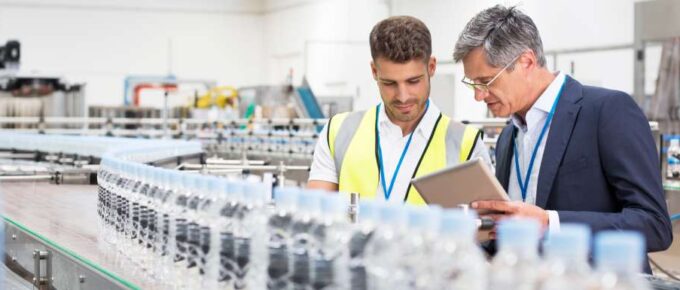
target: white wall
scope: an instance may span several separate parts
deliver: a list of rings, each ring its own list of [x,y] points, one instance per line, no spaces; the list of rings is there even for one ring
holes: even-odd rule
[[[267,0],[265,4],[265,30],[268,83],[283,83],[292,69],[294,84],[299,84],[305,74],[317,96],[355,96],[354,103],[356,109],[365,108],[378,102],[379,94],[370,74],[370,49],[368,43],[368,36],[373,25],[388,15],[386,2],[378,0],[323,0],[309,1],[281,0]]]
[[[264,69],[263,54],[263,19],[260,1],[234,0],[163,1],[155,0],[138,1],[128,0],[94,1],[78,0],[36,1],[27,0],[23,1],[0,1],[0,43],[10,39],[19,39],[22,45],[22,70],[61,75],[73,81],[86,83],[86,100],[89,105],[121,105],[123,101],[123,88],[124,78],[129,75],[146,75],[163,76],[171,72],[179,78],[190,79],[211,79],[221,84],[238,86],[261,84]]]
[[[284,83],[292,69],[294,83],[299,84],[305,73],[318,96],[355,96],[355,109],[363,109],[379,101],[378,91],[370,74],[368,36],[374,24],[390,15],[413,15],[423,20],[431,30],[433,37],[433,52],[440,62],[438,78],[454,80],[456,85],[433,88],[437,98],[453,98],[451,113],[456,119],[478,119],[486,114],[486,107],[473,101],[471,92],[457,81],[462,77],[462,66],[451,63],[451,54],[458,35],[470,18],[483,9],[498,3],[509,5],[516,4],[534,19],[541,33],[546,51],[575,48],[630,44],[633,36],[633,8],[636,0],[514,0],[510,1],[422,0],[178,0],[30,0],[16,1],[0,0],[0,42],[14,37],[22,41],[23,69],[62,74],[74,80],[87,82],[87,97],[90,104],[121,104],[123,97],[123,80],[126,75],[165,75],[170,70],[180,78],[203,78],[237,86]],[[561,55],[556,62],[558,69],[569,72],[574,61],[574,76],[583,82],[633,92],[633,52],[629,49],[615,51],[566,55]],[[660,49],[652,48],[648,51],[647,92],[653,92]],[[548,57],[548,64],[551,69],[555,60]]]

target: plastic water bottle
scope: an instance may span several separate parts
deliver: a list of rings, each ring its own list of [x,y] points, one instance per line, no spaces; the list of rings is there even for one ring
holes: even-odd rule
[[[331,194],[323,192],[317,192],[316,194],[321,195],[321,221],[318,228],[314,233],[314,250],[311,255],[312,263],[312,285],[314,289],[348,289],[350,279],[349,270],[349,249],[348,245],[351,238],[351,224],[349,220],[348,209],[349,202],[348,198],[336,192]]]
[[[141,182],[138,195],[139,207],[139,223],[137,231],[137,246],[139,250],[138,264],[144,272],[147,276],[151,270],[148,266],[152,258],[151,256],[149,244],[147,238],[152,221],[153,212],[152,203],[150,195],[150,191],[152,186],[153,174],[154,169],[151,166],[139,165],[139,180]]]
[[[200,213],[199,206],[206,198],[205,194],[208,190],[208,181],[206,177],[198,175],[199,176],[193,176],[191,192],[190,198],[188,199],[186,215],[188,224],[187,229],[188,234],[186,243],[188,252],[187,266],[188,270],[186,273],[190,275],[189,282],[190,280],[190,286],[194,287],[198,284],[198,280],[200,276],[200,249],[201,234]]]
[[[159,260],[162,264],[160,277],[162,281],[172,281],[171,277],[174,277],[175,269],[175,263],[178,253],[176,242],[177,229],[176,226],[176,215],[177,211],[176,202],[181,184],[181,177],[179,172],[167,170],[163,176],[164,183],[162,194],[162,203],[160,209],[161,214],[158,215],[159,221],[158,232],[156,238],[156,247],[161,249],[161,257]]]
[[[447,209],[442,213],[439,231],[439,237],[434,250],[435,254],[432,258],[432,266],[435,266],[431,270],[435,277],[432,284],[428,289],[461,289],[480,290],[487,289],[488,273],[488,268],[486,260],[482,251],[476,243],[477,223],[476,225],[477,214],[473,211],[466,212],[456,209]]]
[[[270,264],[270,244],[272,233],[269,231],[271,218],[277,213],[271,199],[272,197],[271,189],[269,185],[259,184],[258,188],[259,194],[259,199],[255,201],[259,201],[260,205],[254,208],[248,216],[243,220],[246,227],[252,229],[251,256],[249,270],[244,279],[248,289],[268,289],[269,274],[268,267]]]
[[[140,179],[141,171],[139,164],[130,164],[129,170],[130,170],[129,180],[127,190],[128,204],[127,211],[128,209],[128,214],[126,226],[126,234],[127,240],[123,249],[123,253],[128,261],[134,265],[138,265],[140,253],[138,245],[138,239],[140,215],[140,201],[139,190],[142,184]]]
[[[591,237],[590,229],[586,225],[565,223],[561,225],[559,232],[554,233],[550,233],[544,247],[545,262],[541,269],[546,272],[541,278],[542,282],[541,289],[546,290],[589,289],[588,281],[591,274],[591,269],[588,262],[589,248]]]
[[[220,238],[220,259],[219,284],[219,288],[232,288],[236,279],[236,253],[234,235],[234,228],[236,224],[238,216],[241,211],[244,192],[243,182],[231,182],[229,188],[228,199],[220,211],[220,228],[219,232]]]
[[[174,190],[176,183],[174,177],[174,172],[170,170],[159,170],[159,185],[156,194],[155,203],[156,213],[155,231],[152,238],[154,251],[157,257],[154,260],[156,272],[159,281],[170,281],[170,276],[172,272],[172,266],[174,262],[174,256],[175,252],[174,243],[174,237],[170,239],[170,231],[172,204],[176,190]]]
[[[407,225],[408,215],[405,209],[402,205],[386,205],[380,208],[380,222],[373,237],[367,246],[365,259],[367,268],[369,289],[385,290],[390,289],[396,290],[401,289],[408,289],[406,273],[403,273],[400,268],[394,266],[400,264],[400,258],[403,253],[403,240],[406,236],[404,230]]]
[[[500,223],[498,227],[498,235],[499,251],[494,258],[491,264],[490,289],[503,289],[534,290],[537,284],[539,260],[538,255],[538,246],[540,235],[540,225],[536,220],[530,219],[522,219],[518,218],[505,220]]]
[[[172,233],[171,237],[175,238],[175,254],[176,252],[173,274],[177,288],[184,288],[187,282],[189,275],[186,271],[190,264],[188,260],[190,256],[188,240],[189,228],[188,204],[193,194],[193,181],[194,176],[187,174],[180,174],[181,183],[175,196],[170,227]]]
[[[124,163],[119,161],[114,163],[115,178],[111,186],[110,192],[111,208],[112,206],[111,214],[114,225],[111,238],[117,250],[114,259],[116,264],[120,264],[123,259],[122,249],[123,245],[127,240],[125,237],[125,231],[127,220],[127,216],[128,212],[127,208],[128,204],[126,187],[129,180],[128,178],[128,174],[123,171],[128,167]]]
[[[114,169],[115,163],[112,159],[104,158],[97,175],[98,191],[98,211],[100,218],[100,237],[99,242],[102,247],[107,247],[115,246],[115,225],[114,206],[115,190],[113,186],[117,180],[118,176]]]
[[[98,192],[97,211],[99,218],[98,222],[99,230],[99,236],[98,241],[100,247],[108,247],[110,243],[109,234],[109,226],[110,218],[109,211],[110,207],[109,202],[109,192],[107,189],[109,181],[112,175],[110,172],[110,161],[107,159],[102,159],[97,175]]]
[[[211,246],[212,241],[211,236],[214,232],[211,229],[211,225],[216,215],[211,215],[210,209],[212,204],[216,202],[220,184],[218,178],[206,176],[198,176],[198,195],[190,204],[189,211],[192,215],[194,225],[193,231],[190,235],[190,251],[195,260],[196,268],[192,271],[194,278],[193,285],[201,285],[204,289],[208,287],[208,282],[215,282],[210,287],[216,287],[216,277],[210,280],[206,279],[206,272],[208,257],[213,248]]]
[[[220,274],[220,252],[221,246],[220,233],[225,219],[219,214],[224,207],[228,200],[228,194],[232,184],[223,178],[210,178],[209,189],[208,195],[211,197],[201,207],[202,220],[200,224],[203,224],[201,235],[201,247],[202,251],[201,266],[201,271],[203,275],[202,289],[216,289],[218,284]]]
[[[380,213],[381,203],[370,201],[363,201],[359,204],[358,217],[358,223],[354,226],[352,236],[349,245],[350,259],[349,263],[350,279],[350,285],[349,289],[356,290],[364,290],[368,289],[368,280],[365,259],[365,253],[367,245],[371,240],[375,232],[376,226],[380,220]]]
[[[597,289],[638,290],[647,290],[651,288],[639,273],[641,272],[644,259],[646,254],[644,237],[639,232],[625,231],[603,231],[595,236],[594,257],[596,268],[596,279]]]
[[[292,249],[291,253],[292,274],[290,277],[290,282],[293,289],[309,289],[312,287],[311,272],[311,257],[315,240],[314,234],[320,224],[318,220],[321,203],[321,196],[318,192],[302,191],[298,196],[297,208],[298,212],[294,217],[292,227]]]
[[[244,201],[234,229],[234,240],[236,263],[234,289],[266,289],[265,278],[264,272],[254,271],[251,267],[253,263],[261,263],[260,260],[264,258],[261,253],[265,252],[265,223],[266,221],[265,204],[267,189],[265,185],[261,183],[248,182],[244,184]]]
[[[267,223],[268,243],[268,262],[266,268],[267,276],[267,288],[279,290],[288,289],[290,276],[292,275],[292,268],[289,262],[290,260],[292,244],[292,232],[293,216],[297,209],[297,200],[299,199],[300,189],[296,188],[277,188],[274,192],[275,206],[275,212],[269,218]]]
[[[422,207],[417,207],[407,206],[408,218],[408,229],[409,233],[404,240],[401,247],[410,250],[402,252],[400,256],[399,262],[396,266],[400,268],[399,273],[404,273],[406,276],[408,288],[415,289],[427,289],[431,288],[434,279],[433,270],[440,265],[433,265],[429,263],[423,263],[423,260],[430,260],[437,256],[438,254],[431,245],[435,243],[439,231],[441,216],[441,208],[436,206]]]

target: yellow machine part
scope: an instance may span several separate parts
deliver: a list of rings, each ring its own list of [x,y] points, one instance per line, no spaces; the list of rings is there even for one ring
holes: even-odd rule
[[[199,96],[195,106],[198,108],[209,108],[214,105],[218,106],[220,108],[224,108],[227,106],[234,108],[237,104],[238,95],[238,91],[234,87],[228,86],[218,86],[210,89],[206,94]]]

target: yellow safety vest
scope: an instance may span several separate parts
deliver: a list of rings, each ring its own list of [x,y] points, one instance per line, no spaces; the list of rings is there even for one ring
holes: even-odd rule
[[[338,172],[339,191],[359,193],[361,199],[374,199],[379,185],[379,169],[377,160],[375,131],[376,113],[377,108],[373,106],[372,110],[338,114],[329,120],[326,138]],[[453,121],[448,117],[440,114],[423,153],[412,176],[413,179],[444,168],[448,166],[452,166],[468,160],[471,156],[477,141],[482,133],[479,129]],[[404,201],[413,205],[425,205],[426,203],[418,192],[413,186],[409,185]]]

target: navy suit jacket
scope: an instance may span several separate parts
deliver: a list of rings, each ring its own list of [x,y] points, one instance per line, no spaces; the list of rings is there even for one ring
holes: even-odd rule
[[[582,85],[568,75],[548,133],[538,178],[536,205],[544,209],[557,211],[561,223],[581,223],[589,225],[593,232],[605,230],[635,230],[645,235],[647,252],[666,250],[672,242],[672,229],[664,198],[659,161],[654,138],[645,115],[627,93]],[[496,150],[496,175],[503,187],[508,190],[511,163],[513,156],[513,125],[509,124],[503,130],[498,139]],[[649,264],[645,261],[644,270],[650,272]]]

